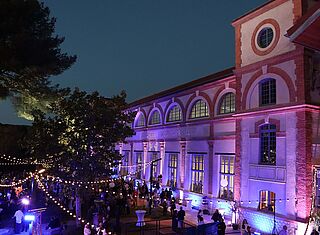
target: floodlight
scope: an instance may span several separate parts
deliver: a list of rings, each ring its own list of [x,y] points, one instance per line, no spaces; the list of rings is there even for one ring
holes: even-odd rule
[[[21,202],[22,202],[23,205],[29,205],[30,204],[30,200],[27,198],[22,198]]]
[[[35,220],[35,216],[30,214],[27,214],[24,216],[24,220],[27,221],[34,221]]]

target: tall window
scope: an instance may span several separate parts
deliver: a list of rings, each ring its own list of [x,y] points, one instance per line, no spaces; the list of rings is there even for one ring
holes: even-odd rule
[[[228,155],[226,156],[221,156],[220,167],[220,198],[231,200],[233,200],[234,194],[234,156],[230,156]]]
[[[128,175],[128,170],[129,154],[130,154],[129,151],[125,150],[124,149],[122,156],[123,154],[122,163],[121,172],[122,175]]]
[[[231,92],[227,93],[221,98],[219,109],[219,114],[224,114],[231,113],[235,112],[235,95]]]
[[[259,85],[259,92],[260,92],[259,96],[260,102],[260,106],[262,106],[276,104],[276,81],[277,80],[269,78],[271,79],[266,79],[260,82]]]
[[[155,161],[154,163],[153,161],[153,167],[152,165],[153,169],[152,167],[153,176],[155,179],[158,175],[158,165],[159,161]],[[158,154],[159,156],[158,152],[153,152],[152,155],[152,160],[155,160],[159,158]]]
[[[172,153],[170,154],[169,154],[168,171],[168,185],[173,188],[174,187],[176,187],[177,179],[177,170],[178,154],[176,153]]]
[[[180,121],[182,120],[182,113],[180,107],[177,105],[176,105],[172,107],[169,111],[167,118],[167,122],[171,122]]]
[[[265,124],[261,126],[260,127],[260,163],[263,164],[275,165],[276,163],[276,126],[272,124]]]
[[[201,193],[203,192],[203,188],[204,170],[204,156],[202,155],[194,154],[196,155],[192,155],[192,166],[191,170],[192,174],[192,178],[191,191],[197,193]]]
[[[151,116],[149,124],[152,125],[160,124],[161,118],[160,120],[160,115],[159,111],[154,111]]]
[[[196,101],[192,108],[190,115],[191,120],[192,119],[204,117],[208,117],[209,116],[208,107],[205,101],[201,99],[197,101]]]
[[[270,191],[260,191],[259,200],[259,210],[265,211],[268,212],[274,212],[275,206],[275,193]]]
[[[145,119],[144,115],[140,113],[136,122],[135,127],[141,127],[145,126]]]
[[[141,152],[136,152],[136,166],[137,164],[136,171],[137,171],[136,176],[139,179],[141,179],[141,173],[143,166],[142,168],[143,158],[143,153]]]

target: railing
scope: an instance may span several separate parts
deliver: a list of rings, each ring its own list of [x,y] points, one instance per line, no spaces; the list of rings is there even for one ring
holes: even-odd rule
[[[145,221],[145,226],[136,226],[137,222],[132,222],[124,224],[121,229],[121,232],[117,234],[130,235],[150,235],[170,234],[191,235],[208,235],[212,234],[213,228],[213,223],[210,223],[196,226],[187,222],[183,222],[183,227],[181,228],[172,228],[172,220],[149,220]]]

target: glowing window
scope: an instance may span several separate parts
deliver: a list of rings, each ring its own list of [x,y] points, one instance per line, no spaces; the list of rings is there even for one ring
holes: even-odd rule
[[[172,107],[169,111],[167,118],[167,122],[172,122],[181,121],[182,119],[182,114],[181,109],[177,106],[179,105],[176,105]]]
[[[193,155],[192,156],[192,165],[191,172],[192,176],[191,191],[197,193],[201,193],[203,192],[203,188],[204,170],[204,155],[201,155],[195,154]]]
[[[159,161],[154,161],[156,162],[153,162],[152,169],[154,181],[157,177],[158,175],[158,165]],[[152,152],[152,160],[156,160],[160,158],[159,155],[159,153],[157,152]]]
[[[168,186],[172,187],[170,188],[174,188],[178,185],[176,185],[177,181],[177,170],[178,154],[176,153],[172,153],[170,154],[169,154],[168,171]]]
[[[219,114],[224,114],[231,113],[235,112],[235,95],[231,92],[227,93],[221,98],[221,99],[219,107]]]
[[[154,111],[151,116],[149,124],[152,125],[160,124],[161,118],[160,120],[160,115],[159,111]]]
[[[221,156],[220,159],[220,198],[226,199],[229,200],[233,200],[234,194],[234,156],[230,155],[231,156],[227,155],[225,156]]]
[[[190,118],[193,119],[205,117],[207,117],[209,116],[208,107],[205,101],[203,100],[200,100],[196,101],[192,108],[190,115]]]
[[[265,124],[261,126],[260,127],[260,163],[262,164],[275,165],[276,163],[276,126],[271,124]]]
[[[267,212],[274,212],[275,202],[275,193],[270,191],[260,191],[259,200],[259,210],[260,210]]]
[[[142,164],[143,162],[143,153],[141,152],[136,152],[136,166],[137,164],[136,171],[137,171],[136,176],[139,179],[141,179]]]
[[[128,165],[130,153],[130,151],[126,150],[124,150],[122,154],[123,155],[122,160],[121,174],[124,175],[128,175]]]
[[[273,39],[274,35],[273,29],[269,27],[264,27],[259,33],[257,39],[258,46],[261,48],[265,48],[269,46],[271,43]]]
[[[139,114],[138,119],[137,119],[135,127],[141,127],[145,126],[145,118],[143,114]]]
[[[266,79],[260,82],[259,85],[259,92],[260,106],[262,106],[276,104],[276,81],[277,80],[269,78],[271,79]]]

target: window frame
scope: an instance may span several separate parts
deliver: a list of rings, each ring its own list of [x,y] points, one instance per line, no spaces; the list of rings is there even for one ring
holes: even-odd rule
[[[268,78],[261,80],[259,83],[259,106],[262,107],[270,105],[275,105],[277,102],[277,90],[276,79],[272,78]],[[266,88],[264,87],[267,86]]]
[[[146,119],[144,114],[143,113],[139,113],[135,122],[135,126],[133,127],[137,128],[141,128],[146,126]],[[140,120],[143,119],[143,124],[144,125],[140,125],[140,123],[142,123]]]
[[[135,158],[136,162],[135,160],[137,166],[136,168],[137,174],[136,172],[136,177],[137,179],[141,179],[141,172],[143,168],[142,166],[143,164],[143,151],[137,151],[135,154],[136,160]]]
[[[124,175],[128,175],[128,167],[130,154],[130,150],[123,150],[122,153],[122,159],[121,163],[123,167],[124,165],[123,169],[121,166],[121,171],[120,173]]]
[[[273,28],[269,26],[264,26],[266,27],[261,28],[257,35],[257,45],[262,49],[266,49],[271,45],[274,40],[275,36],[275,33]],[[267,40],[270,39],[270,32],[272,33],[271,38],[271,40]],[[264,38],[261,37],[264,36]]]
[[[228,185],[224,187],[220,185],[219,194],[219,198],[227,200],[233,200],[234,198],[234,186],[235,166],[235,155],[220,155],[220,183],[222,179],[226,179],[228,181]],[[227,191],[225,195],[225,190]]]
[[[169,153],[168,156],[168,181],[167,185],[173,187],[177,187],[177,174],[178,162],[179,154],[177,153]],[[174,182],[171,182],[172,181]]]
[[[191,159],[191,182],[190,191],[195,193],[202,194],[203,194],[203,190],[204,172],[204,165],[205,155],[203,154],[192,154]]]
[[[172,105],[169,109],[168,109],[166,117],[166,122],[168,123],[181,122],[182,120],[182,110],[180,106],[177,104]],[[174,116],[173,114],[174,117],[178,116],[181,118],[177,119],[170,120],[170,115],[175,108],[178,108],[175,110],[179,110],[178,114],[179,113],[177,116],[177,112],[174,112]]]
[[[224,94],[223,94],[221,98],[220,99],[218,107],[218,115],[222,115],[234,113],[235,111],[235,94],[232,92],[228,92]],[[228,109],[231,111],[227,112],[226,113],[227,107],[227,99],[226,101],[228,95],[232,95],[233,96],[233,100],[231,96],[228,103],[229,103],[230,108]],[[221,112],[222,104],[224,107],[224,112]]]
[[[159,171],[158,167],[159,165],[159,161],[155,161],[157,162],[153,162],[152,167],[153,167],[152,172],[153,173],[152,177],[153,179],[157,179],[157,178],[159,175]],[[151,153],[151,159],[152,161],[160,158],[160,152],[156,151],[152,152]]]
[[[148,125],[152,126],[156,125],[160,125],[162,121],[161,116],[161,114],[159,110],[157,109],[155,110],[154,110],[151,112],[149,120]],[[156,112],[158,116],[157,115],[158,119],[154,119]],[[159,122],[154,122],[156,120]]]
[[[274,213],[275,207],[276,193],[271,191],[265,190],[260,190],[259,193],[259,201],[258,210],[264,212],[270,213]]]
[[[276,161],[277,153],[276,155],[277,149],[277,142],[276,131],[277,133],[276,125],[270,123],[266,123],[259,126],[259,153],[260,159],[259,164],[262,165],[276,165]],[[272,152],[274,152],[274,156],[270,156]],[[268,129],[263,129],[264,127],[268,127]],[[264,160],[266,159],[271,159],[269,160]],[[267,154],[264,153],[266,152]],[[271,160],[274,159],[273,161]]]
[[[205,99],[198,99],[197,100],[193,102],[190,110],[189,117],[190,120],[201,119],[208,118],[210,117],[209,110],[209,106]],[[198,105],[199,103],[199,107]]]

